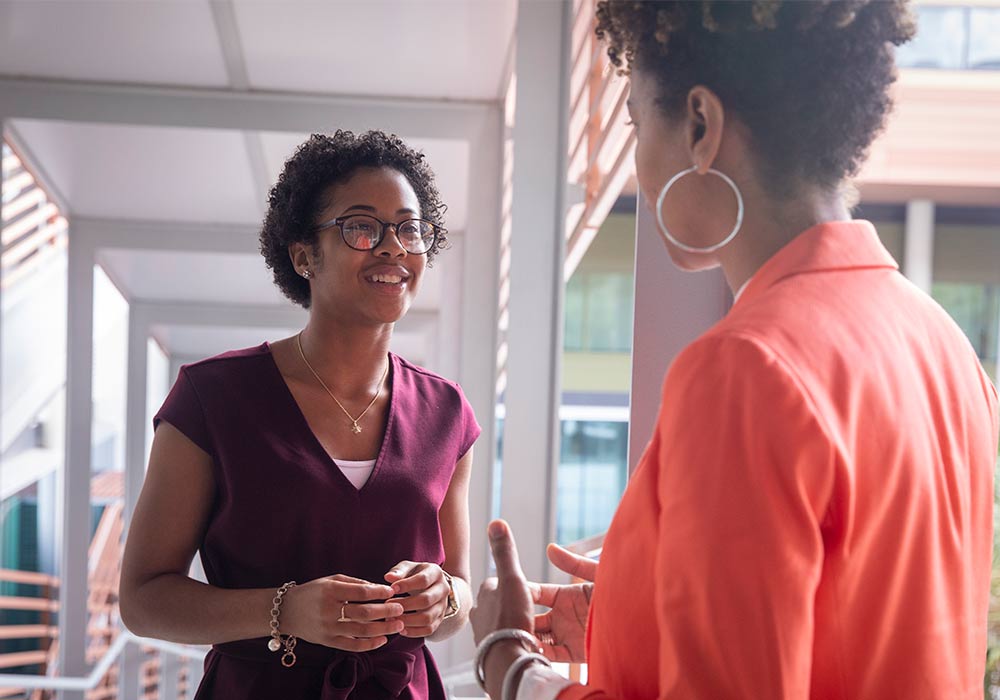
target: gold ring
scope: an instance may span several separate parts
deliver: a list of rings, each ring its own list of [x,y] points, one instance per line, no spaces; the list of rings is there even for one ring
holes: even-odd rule
[[[344,602],[341,607],[340,616],[337,622],[343,622],[352,621],[345,615],[345,608],[348,603]]]

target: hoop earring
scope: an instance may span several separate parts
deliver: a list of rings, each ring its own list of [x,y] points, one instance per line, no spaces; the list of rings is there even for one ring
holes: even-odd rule
[[[724,247],[736,237],[742,225],[744,213],[744,202],[740,190],[731,178],[718,170],[710,168],[707,172],[721,178],[732,190],[736,196],[738,208],[735,226],[729,234],[719,243],[706,247],[698,247],[690,246],[679,241],[671,234],[664,223],[662,209],[665,198],[671,187],[681,178],[697,170],[697,166],[693,166],[674,175],[663,187],[657,199],[656,208],[656,218],[661,232],[668,241],[682,250],[693,253],[711,253]]]

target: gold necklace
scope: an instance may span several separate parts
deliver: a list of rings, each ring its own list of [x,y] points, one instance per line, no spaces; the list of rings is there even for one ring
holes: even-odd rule
[[[388,361],[382,376],[379,382],[378,389],[373,399],[357,418],[351,415],[332,392],[306,358],[301,343],[301,331],[296,337],[297,344],[301,358],[320,384],[326,391],[338,406],[352,422],[352,433],[357,434],[362,433],[362,428],[358,423],[375,403],[379,397],[389,369]]]

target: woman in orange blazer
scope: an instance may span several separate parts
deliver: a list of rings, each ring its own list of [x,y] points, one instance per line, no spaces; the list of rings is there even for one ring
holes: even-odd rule
[[[721,266],[737,299],[728,316],[676,357],[666,376],[657,426],[607,534],[599,566],[553,549],[556,565],[596,579],[592,588],[529,585],[520,574],[512,534],[501,520],[490,525],[498,578],[483,585],[473,617],[486,687],[493,698],[617,698],[690,700],[836,698],[978,700],[982,695],[991,555],[993,480],[998,434],[997,395],[966,338],[938,305],[904,278],[869,223],[851,220],[844,185],[858,169],[888,110],[895,46],[910,38],[914,28],[904,2],[612,2],[599,3],[597,34],[608,41],[610,58],[631,76],[629,109],[637,130],[636,173],[675,264],[689,271]],[[589,662],[587,685],[562,680],[530,653],[537,643],[552,658]],[[590,604],[585,642],[578,614]],[[535,618],[535,602],[552,608]]]

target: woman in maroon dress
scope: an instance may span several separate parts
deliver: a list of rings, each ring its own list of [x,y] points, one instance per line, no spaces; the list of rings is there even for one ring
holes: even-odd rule
[[[185,366],[158,415],[147,477],[128,535],[121,582],[121,613],[126,625],[138,635],[212,646],[197,699],[246,700],[364,698],[445,699],[444,689],[424,639],[445,639],[464,626],[471,605],[467,495],[472,448],[480,429],[459,387],[387,351],[394,325],[408,310],[429,260],[444,247],[443,210],[431,173],[422,156],[383,132],[311,137],[288,162],[270,197],[260,247],[281,291],[311,312],[306,327],[294,337]],[[193,580],[187,573],[196,550],[201,553],[208,585]]]

